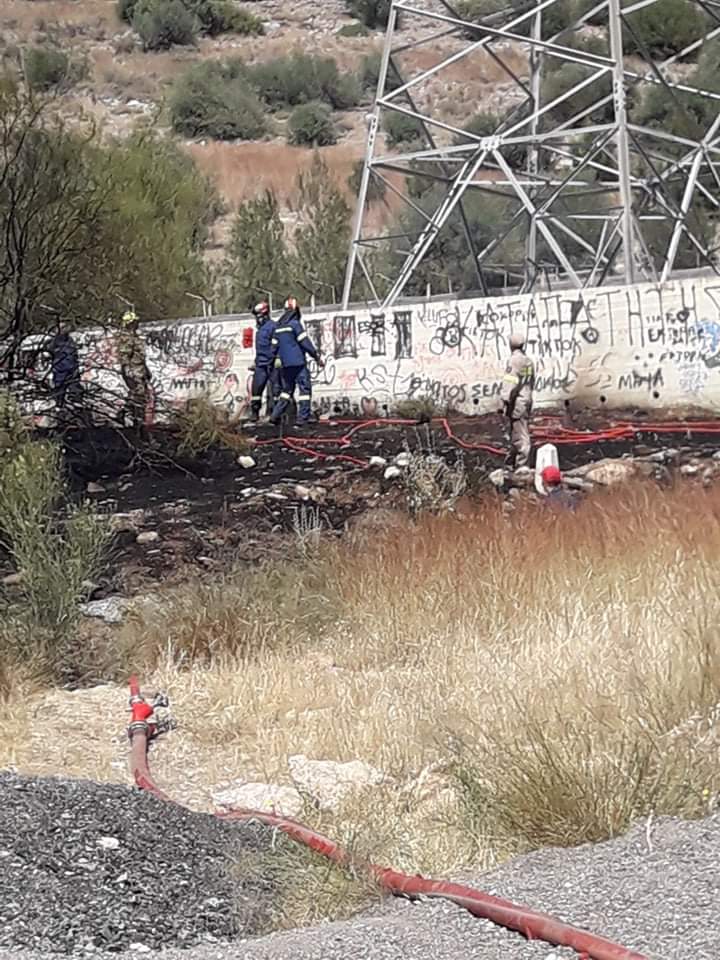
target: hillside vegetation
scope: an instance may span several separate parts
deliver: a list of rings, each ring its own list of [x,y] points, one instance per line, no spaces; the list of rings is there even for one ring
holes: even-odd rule
[[[184,237],[167,252],[182,285],[213,299],[216,309],[243,309],[271,286],[279,301],[291,287],[325,300],[341,282],[351,213],[365,141],[365,120],[377,82],[380,49],[389,3],[366,0],[332,0],[324,4],[278,0],[67,0],[7,0],[0,14],[0,55],[7,82],[23,85],[25,98],[48,101],[35,127],[64,122],[63,132],[92,129],[92,143],[114,155],[113,165],[130,181],[141,175],[125,144],[153,142],[166,151],[190,155],[198,173],[186,172],[198,185],[204,173],[219,199],[197,205],[183,196],[184,211],[171,215],[184,223]],[[475,136],[489,133],[518,102],[519,88],[508,79],[508,68],[521,80],[528,75],[527,49],[519,42],[503,53],[504,67],[486,53],[459,61],[441,82],[416,91],[419,109],[429,108]],[[625,44],[629,55],[645,50],[659,59],[675,53],[707,29],[707,14],[689,0],[662,0],[629,16]],[[632,118],[647,127],[693,136],[706,129],[713,116],[682,94],[668,98],[660,87],[629,101]],[[310,226],[306,218],[307,176],[317,149],[325,166],[329,205],[337,216],[319,248],[315,243],[313,276],[283,267],[301,256],[296,244]],[[408,185],[416,206],[404,206],[382,181],[373,181],[369,217],[381,230],[417,232],[422,223],[422,207],[436,202],[433,184],[417,179]],[[188,312],[190,305],[164,270],[148,270],[140,295],[110,268],[110,287],[136,301],[146,318]],[[425,273],[414,280],[418,292],[434,277],[447,275],[458,290],[474,282],[459,223],[451,220]],[[478,249],[484,247],[509,213],[508,199],[484,191],[467,198],[466,213]],[[700,47],[676,67],[681,77],[717,89],[720,40]],[[382,132],[389,151],[422,143],[417,123],[391,112]],[[448,38],[407,50],[397,59],[402,69],[417,70],[456,48],[458,41]],[[585,75],[581,65],[548,63],[542,93],[544,102]],[[565,0],[550,7],[544,22],[548,36],[586,9],[582,0]],[[602,49],[604,29],[597,20],[568,38],[568,43],[589,51]],[[696,232],[710,243],[716,226],[714,207],[703,203],[692,209]],[[380,287],[398,269],[398,254],[380,250],[373,265]],[[458,7],[470,20],[492,13],[494,0],[466,0]],[[509,263],[523,259],[517,235],[498,248],[497,259]],[[247,269],[237,247],[240,235],[247,247],[266,251]],[[682,239],[677,265],[695,265],[696,251]],[[409,42],[421,39],[430,27],[401,23]],[[507,154],[510,164],[521,170],[527,159],[523,147]],[[66,309],[79,324],[91,310],[71,303]],[[136,219],[135,230],[152,232],[155,215]],[[97,267],[89,256],[77,269],[86,275]],[[256,215],[261,208],[271,212],[271,224],[261,224]],[[247,235],[248,222],[256,222],[263,236]],[[13,154],[12,144],[5,144],[4,164]],[[277,247],[267,244],[267,236],[282,237]],[[593,87],[586,95],[595,99],[604,91]],[[584,255],[580,246],[569,252],[571,259]],[[151,240],[146,247],[149,257],[158,247]],[[14,109],[6,96],[2,112]]]

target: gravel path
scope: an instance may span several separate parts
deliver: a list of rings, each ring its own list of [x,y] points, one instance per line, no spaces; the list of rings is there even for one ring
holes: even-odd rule
[[[369,913],[342,922],[250,939],[267,916],[275,891],[259,878],[269,836],[258,828],[228,824],[162,804],[145,795],[122,788],[0,775],[0,960],[38,960],[56,950],[76,949],[98,958],[112,956],[130,960],[150,951],[164,960],[565,960],[576,955],[571,951],[531,942],[440,901],[413,903],[391,899]],[[655,960],[718,960],[720,885],[720,815],[693,823],[666,818],[639,824],[618,840],[571,849],[547,849],[516,859],[485,875],[463,878],[479,888],[544,911],[623,943]],[[242,856],[242,888],[234,891],[228,873],[228,858]],[[236,930],[244,939],[221,943]],[[10,948],[34,947],[32,954]]]
[[[185,945],[266,929],[273,891],[263,877],[270,844],[266,829],[255,825],[228,825],[214,818],[159,801],[149,795],[124,787],[55,779],[35,779],[0,773],[0,947],[30,947],[42,951],[70,952],[74,949],[125,949],[135,944],[154,949],[163,945]],[[238,887],[234,863],[242,862],[242,881]]]

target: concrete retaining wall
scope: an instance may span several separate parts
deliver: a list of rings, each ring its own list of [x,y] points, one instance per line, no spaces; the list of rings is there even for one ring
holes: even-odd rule
[[[483,299],[422,302],[398,307],[385,315],[362,309],[348,314],[329,312],[303,316],[306,327],[328,361],[324,371],[313,370],[314,404],[319,412],[373,415],[390,411],[398,401],[427,396],[467,413],[495,411],[507,354],[507,339],[512,331],[522,331],[528,337],[528,351],[537,364],[537,406],[557,407],[571,401],[572,406],[661,408],[696,407],[712,411],[720,407],[720,277],[705,277],[659,285],[608,288]],[[248,315],[184,321],[144,328],[158,404],[179,404],[203,392],[235,412],[247,404],[253,349],[254,321]],[[114,394],[121,391],[111,334],[87,334],[83,357],[86,379],[111,380]]]

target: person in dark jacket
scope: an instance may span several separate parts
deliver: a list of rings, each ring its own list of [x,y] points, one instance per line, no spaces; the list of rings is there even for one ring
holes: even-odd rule
[[[268,304],[264,301],[257,304],[253,309],[257,327],[255,342],[255,360],[253,371],[251,402],[251,420],[257,421],[260,415],[264,390],[267,386],[268,409],[271,414],[280,392],[280,372],[279,363],[275,356],[275,350],[272,342],[275,332],[276,324],[272,319]]]
[[[51,358],[51,371],[53,390],[53,398],[58,409],[63,409],[68,398],[71,402],[79,398],[80,390],[80,373],[78,352],[76,345],[65,324],[60,324],[58,331],[48,344],[46,348]]]
[[[308,423],[311,417],[311,379],[307,364],[307,356],[315,360],[320,368],[323,364],[319,352],[302,326],[300,309],[296,299],[292,297],[286,301],[286,308],[281,318],[276,322],[272,344],[275,358],[279,359],[281,391],[272,413],[271,422],[276,425],[280,422],[294,394],[296,385],[298,389],[298,413],[297,420],[299,426]]]
[[[580,494],[576,491],[567,490],[562,485],[562,474],[558,467],[550,465],[543,470],[541,476],[543,485],[546,491],[545,505],[553,509],[560,510],[568,509],[573,511],[580,503]]]

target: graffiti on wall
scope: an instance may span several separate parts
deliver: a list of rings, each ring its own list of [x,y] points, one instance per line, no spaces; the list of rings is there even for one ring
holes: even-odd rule
[[[712,409],[720,402],[720,279],[699,278],[671,283],[466,300],[424,301],[383,312],[375,310],[308,315],[302,319],[311,338],[322,349],[326,363],[322,370],[311,362],[314,406],[319,413],[377,416],[389,413],[399,401],[430,396],[439,404],[467,413],[496,411],[510,333],[523,332],[536,367],[536,405],[551,407],[565,404],[652,407],[690,404]],[[162,324],[143,330],[157,409],[181,405],[194,396],[207,395],[236,414],[248,407],[255,325],[248,317],[234,316]],[[89,335],[83,362],[87,381],[118,378],[111,334]]]

